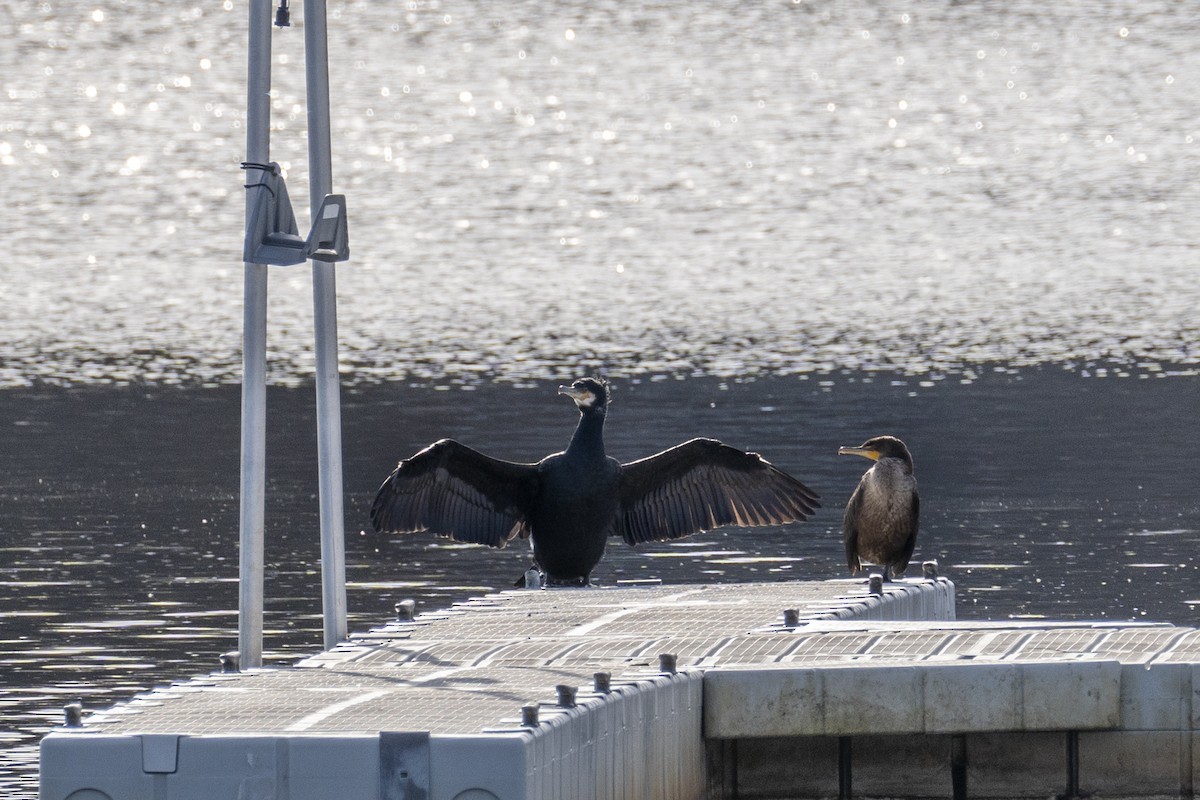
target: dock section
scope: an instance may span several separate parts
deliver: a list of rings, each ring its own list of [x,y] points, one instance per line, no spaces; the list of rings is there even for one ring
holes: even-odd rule
[[[240,798],[328,798],[479,800],[490,798],[676,798],[883,796],[1039,797],[1095,791],[1124,796],[1190,796],[1198,712],[1200,631],[1163,625],[956,622],[952,582],[930,578],[890,583],[874,594],[860,581],[654,586],[504,592],[388,623],[290,668],[212,675],[157,690],[47,736],[42,745],[41,800]]]

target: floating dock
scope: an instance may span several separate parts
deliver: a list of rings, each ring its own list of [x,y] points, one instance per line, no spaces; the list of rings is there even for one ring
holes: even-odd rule
[[[214,674],[150,692],[48,735],[42,742],[41,800],[191,800],[195,798],[509,800],[525,798],[805,798],[865,796],[1037,797],[1062,796],[1192,797],[1200,703],[1200,631],[1150,623],[955,622],[953,584],[942,577],[886,583],[878,594],[859,581],[653,586],[503,592],[392,622],[290,668]]]

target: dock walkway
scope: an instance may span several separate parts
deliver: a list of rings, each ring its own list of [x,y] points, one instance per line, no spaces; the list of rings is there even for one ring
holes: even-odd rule
[[[291,667],[206,676],[148,693],[46,737],[42,750],[42,800],[241,798],[582,798],[821,797],[851,794],[902,796],[949,795],[1038,797],[1078,788],[1081,779],[1109,794],[1184,796],[1193,786],[1193,686],[1200,691],[1200,631],[1161,625],[955,622],[953,583],[937,579],[894,582],[875,595],[860,581],[654,586],[503,592],[384,625]]]

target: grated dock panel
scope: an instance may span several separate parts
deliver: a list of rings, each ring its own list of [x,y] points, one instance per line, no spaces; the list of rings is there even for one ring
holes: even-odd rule
[[[882,598],[870,596],[861,580],[506,592],[458,604],[451,609],[386,624],[287,669],[214,676],[159,690],[86,719],[86,729],[105,733],[168,732],[172,733],[365,732],[408,730],[463,734],[517,724],[522,704],[553,704],[558,683],[576,687],[581,696],[590,691],[595,671],[612,672],[614,684],[630,671],[657,672],[659,653],[674,653],[680,668],[775,664],[915,663],[927,660],[1181,659],[1200,650],[1200,638],[1167,627],[1015,622],[971,625],[952,621],[952,607],[928,622],[903,621],[928,617],[938,592],[952,599],[952,583],[943,580],[889,583]],[[797,609],[803,621],[792,628],[782,624],[783,609]]]

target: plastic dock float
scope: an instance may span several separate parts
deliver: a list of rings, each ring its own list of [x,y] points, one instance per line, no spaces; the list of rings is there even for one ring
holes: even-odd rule
[[[950,795],[1039,798],[1075,789],[1127,796],[1180,796],[1193,785],[1193,691],[1200,691],[1200,631],[1161,625],[955,622],[953,583],[936,579],[886,583],[876,595],[860,581],[654,586],[504,592],[384,625],[290,668],[216,674],[161,688],[50,734],[42,741],[41,800],[341,799],[702,798]]]

